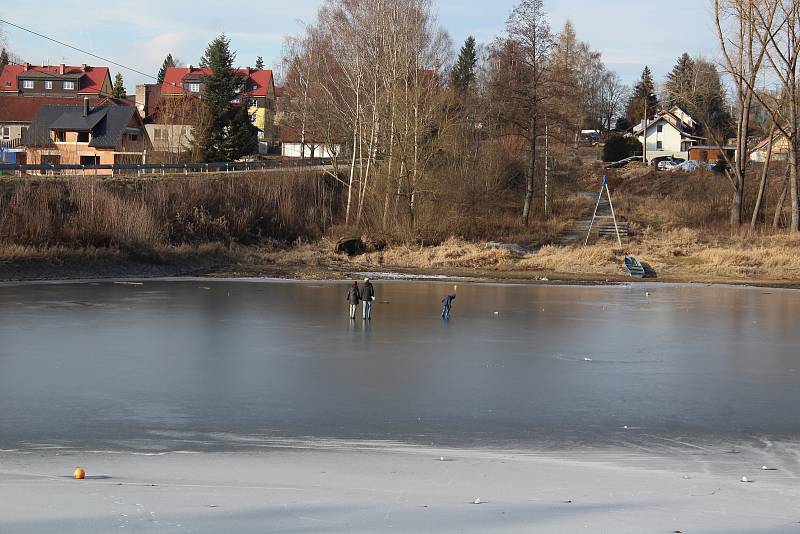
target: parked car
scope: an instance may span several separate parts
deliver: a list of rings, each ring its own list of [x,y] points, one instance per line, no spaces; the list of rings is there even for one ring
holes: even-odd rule
[[[684,163],[686,160],[682,158],[669,157],[661,160],[657,164],[657,170],[669,170],[680,164]]]
[[[670,160],[672,159],[672,156],[658,156],[650,159],[649,162],[650,165],[656,167],[663,161]]]
[[[693,160],[689,160],[679,164],[668,170],[675,171],[691,173],[700,170],[705,170],[714,171],[716,163],[710,163],[697,161]]]
[[[661,171],[666,171],[671,170],[679,165],[680,163],[670,159],[660,161],[657,165],[657,169]]]
[[[685,172],[689,173],[694,172],[700,169],[700,163],[696,161],[690,160],[676,165],[669,170],[674,171]]]

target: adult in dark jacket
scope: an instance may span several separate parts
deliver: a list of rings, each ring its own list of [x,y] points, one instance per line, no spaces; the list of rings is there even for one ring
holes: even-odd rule
[[[375,300],[375,293],[373,285],[369,278],[365,278],[364,281],[363,289],[361,293],[361,297],[363,302],[363,320],[371,320],[371,314],[373,301]]]
[[[346,299],[349,303],[350,307],[350,318],[355,320],[356,311],[361,299],[361,295],[358,284],[355,280],[349,290]]]
[[[455,294],[448,294],[442,301],[443,306],[442,311],[442,318],[446,319],[450,319],[450,312],[453,300],[455,300],[456,296]]]

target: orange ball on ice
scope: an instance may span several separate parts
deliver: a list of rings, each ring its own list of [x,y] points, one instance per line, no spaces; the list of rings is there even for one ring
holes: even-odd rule
[[[84,469],[80,468],[76,468],[73,474],[73,478],[80,480],[85,478],[85,473]]]

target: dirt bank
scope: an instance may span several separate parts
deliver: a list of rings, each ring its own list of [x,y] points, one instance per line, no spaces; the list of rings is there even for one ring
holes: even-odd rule
[[[0,254],[0,281],[24,280],[177,276],[246,277],[279,277],[301,279],[347,279],[365,272],[437,277],[455,277],[487,281],[566,283],[609,283],[638,281],[628,277],[623,268],[623,257],[628,253],[644,261],[657,276],[644,280],[659,282],[743,284],[777,287],[800,288],[800,239],[783,236],[772,236],[749,239],[735,237],[708,239],[691,230],[678,230],[656,235],[642,235],[619,247],[609,241],[593,245],[562,247],[548,246],[520,255],[503,249],[486,249],[483,244],[451,239],[437,246],[399,245],[353,257],[334,253],[333,244],[325,239],[288,248],[226,247],[219,245],[168,247],[146,253],[104,249],[18,249]]]

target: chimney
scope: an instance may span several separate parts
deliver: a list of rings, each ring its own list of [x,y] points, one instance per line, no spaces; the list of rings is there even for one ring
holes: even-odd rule
[[[63,63],[59,65],[59,71],[58,71],[60,75],[64,75],[65,73],[65,63],[64,65]]]
[[[148,94],[147,85],[141,84],[136,86],[135,104],[140,115],[143,119],[147,114]]]
[[[27,62],[22,66],[24,67],[23,72],[26,72],[31,69],[31,64]]]
[[[81,69],[83,72],[87,72],[88,70],[88,66],[87,64],[83,64],[81,65]]]
[[[188,64],[188,72],[191,73],[193,68],[191,64]]]
[[[89,99],[88,97],[84,97],[83,104],[83,117],[87,117],[89,113]]]

